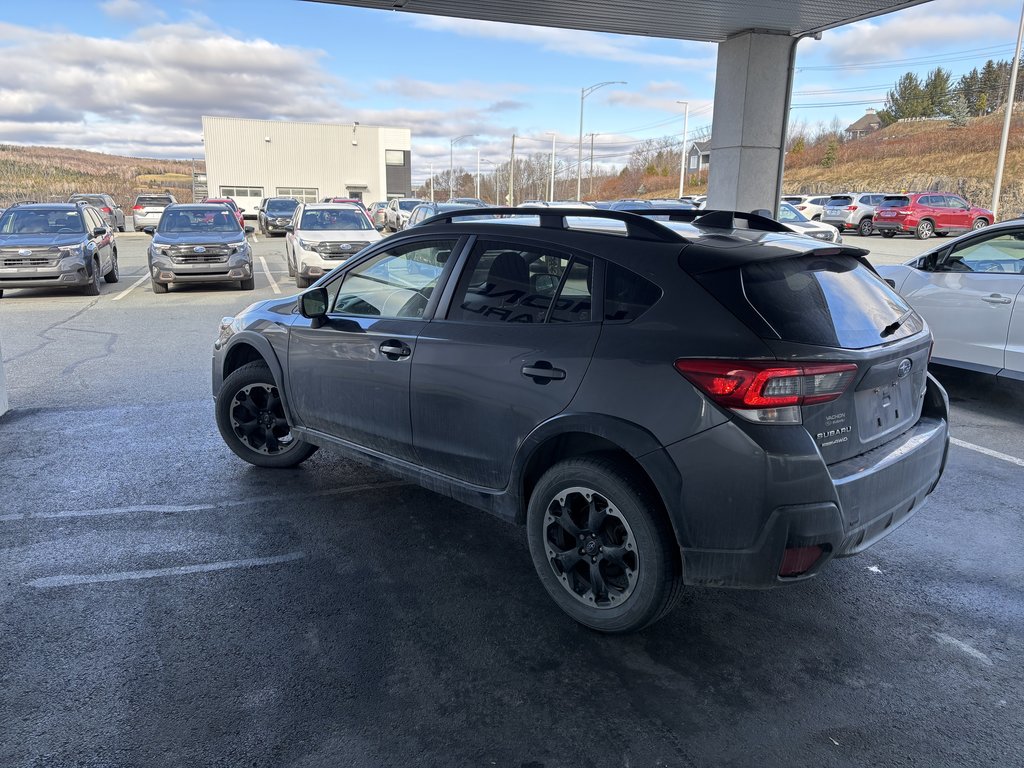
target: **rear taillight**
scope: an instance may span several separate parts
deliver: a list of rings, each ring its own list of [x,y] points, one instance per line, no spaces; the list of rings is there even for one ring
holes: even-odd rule
[[[850,211],[854,211],[857,210],[857,206],[855,205],[851,205],[846,207],[846,210]]]
[[[132,209],[137,211],[139,210],[143,210],[144,206],[140,205],[134,205]]]
[[[796,209],[802,211],[807,209],[807,206],[805,205],[798,205],[794,207],[798,208]]]
[[[800,407],[827,402],[839,398],[856,376],[857,366],[853,364],[799,364],[783,365],[778,362],[734,361],[711,359],[679,359],[674,364],[676,369],[702,392],[718,404],[751,421],[763,423],[802,423]]]
[[[102,213],[107,213],[107,214],[111,213],[111,209],[105,206],[101,208]]]

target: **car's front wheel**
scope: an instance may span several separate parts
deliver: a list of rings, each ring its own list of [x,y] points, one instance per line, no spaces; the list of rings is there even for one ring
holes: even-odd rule
[[[977,230],[986,227],[989,223],[985,218],[979,218],[974,221],[972,225],[972,229]]]
[[[311,283],[309,279],[299,276],[295,276],[296,287],[299,289],[305,289],[309,287]]]
[[[84,295],[89,296],[100,296],[100,266],[98,258],[93,260],[91,272],[89,275],[90,281],[82,288]]]
[[[256,466],[275,468],[293,467],[304,461],[317,450],[317,446],[303,441],[293,435],[284,412],[280,393],[268,366],[262,362],[253,362],[240,367],[226,377],[218,394],[215,407],[217,426],[228,447],[242,459]]]
[[[547,592],[565,613],[580,623],[598,631],[614,633],[633,632],[653,623],[671,610],[679,595],[682,583],[678,552],[672,529],[654,497],[638,479],[608,458],[584,457],[557,463],[540,478],[530,497],[527,515],[528,539],[535,568]]]
[[[108,283],[117,283],[119,280],[119,275],[118,256],[115,250],[112,255],[110,270],[104,275],[104,280]]]

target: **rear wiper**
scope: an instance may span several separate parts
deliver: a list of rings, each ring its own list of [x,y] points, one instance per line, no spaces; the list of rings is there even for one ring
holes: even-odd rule
[[[883,338],[890,336],[898,330],[906,320],[910,318],[914,313],[914,309],[910,309],[900,316],[897,320],[883,328],[880,335]]]

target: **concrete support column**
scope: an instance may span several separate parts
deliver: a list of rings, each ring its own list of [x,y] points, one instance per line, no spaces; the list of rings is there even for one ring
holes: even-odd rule
[[[781,191],[780,163],[783,157],[789,100],[791,55],[799,39],[786,35],[751,32],[739,35],[720,44],[718,50],[707,208],[747,211],[760,207],[775,211]]]

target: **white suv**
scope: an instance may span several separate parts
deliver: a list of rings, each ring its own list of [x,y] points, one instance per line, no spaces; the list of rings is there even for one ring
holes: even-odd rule
[[[297,288],[303,289],[381,237],[360,207],[350,203],[313,203],[297,205],[290,225],[286,227],[285,249],[289,275],[295,278]]]

